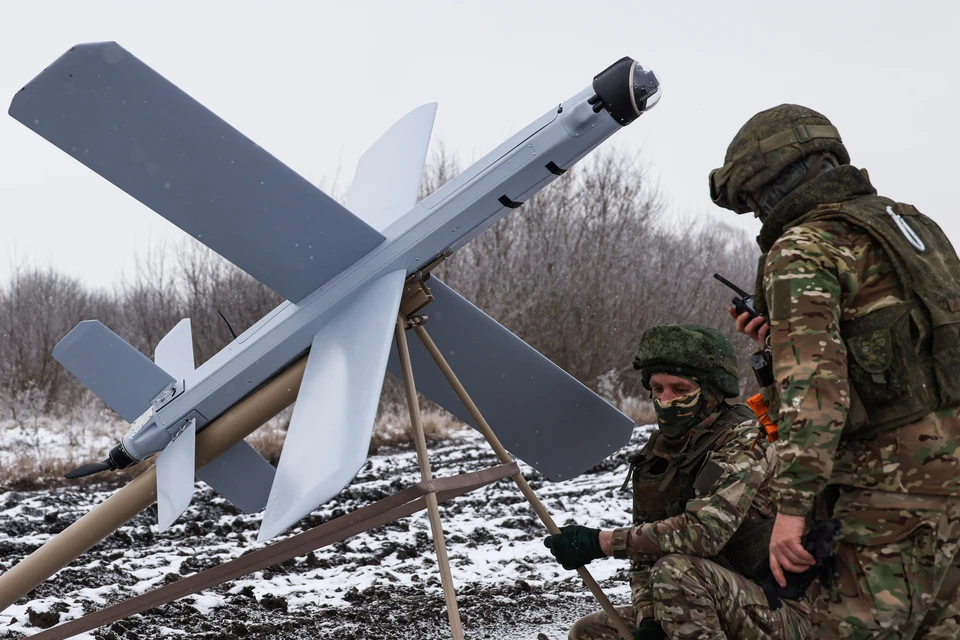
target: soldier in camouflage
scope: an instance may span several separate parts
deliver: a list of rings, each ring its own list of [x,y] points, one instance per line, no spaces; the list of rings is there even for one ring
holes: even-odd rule
[[[799,105],[782,105],[757,114],[744,125],[727,150],[725,165],[710,174],[711,199],[736,213],[754,212],[763,224],[758,240],[762,252],[755,299],[756,310],[770,320],[740,315],[736,326],[768,348],[776,385],[763,391],[773,418],[779,421],[779,469],[774,484],[778,513],[770,545],[770,568],[782,586],[785,572],[803,572],[814,560],[799,544],[806,526],[831,514],[840,519],[844,531],[837,550],[839,577],[833,586],[820,589],[813,602],[812,635],[819,638],[960,638],[960,468],[960,260],[938,225],[911,206],[878,196],[865,171],[853,167],[837,131],[823,115]]]
[[[774,611],[751,576],[766,554],[774,510],[769,485],[775,469],[775,459],[759,429],[755,415],[745,405],[730,405],[725,399],[740,395],[735,351],[727,338],[716,330],[694,325],[668,325],[651,328],[642,335],[634,362],[645,388],[651,390],[660,427],[632,461],[624,489],[632,477],[635,526],[609,531],[570,525],[545,540],[545,544],[566,569],[575,569],[595,559],[610,556],[631,560],[632,606],[620,608],[620,614],[637,627],[634,638],[722,639],[803,638],[807,630],[806,604],[793,602]],[[569,632],[570,640],[616,640],[620,635],[603,612],[580,618]]]

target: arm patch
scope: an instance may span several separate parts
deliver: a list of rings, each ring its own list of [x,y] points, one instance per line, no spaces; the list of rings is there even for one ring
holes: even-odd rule
[[[697,494],[701,496],[708,493],[717,483],[724,474],[724,470],[719,464],[712,460],[708,460],[704,465],[695,480],[694,485]]]
[[[772,286],[770,290],[768,304],[770,311],[770,316],[771,320],[789,320],[793,313],[793,281],[789,279],[778,278],[773,280]]]

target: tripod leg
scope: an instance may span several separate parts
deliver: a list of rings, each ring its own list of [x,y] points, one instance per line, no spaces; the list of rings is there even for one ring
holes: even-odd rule
[[[396,330],[396,339],[403,375],[403,379],[417,454],[423,482],[433,481],[420,414],[408,346],[405,335],[405,320],[401,315],[398,319]],[[426,497],[429,517],[449,619],[454,640],[464,640],[453,581],[446,550],[436,494],[431,492]]]
[[[473,419],[478,428],[503,464],[514,462],[496,436],[423,326],[416,326],[415,332]],[[585,567],[581,567],[577,570],[584,582],[601,606],[623,638],[632,638],[632,630],[626,621],[622,618]],[[547,510],[519,471],[512,477],[525,497],[552,535],[561,532]]]

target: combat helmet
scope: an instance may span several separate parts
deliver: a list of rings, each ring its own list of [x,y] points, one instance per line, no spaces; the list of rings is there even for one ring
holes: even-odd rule
[[[715,204],[740,214],[753,210],[747,199],[773,181],[784,171],[811,155],[831,154],[840,165],[849,164],[850,159],[837,130],[825,116],[802,105],[783,104],[756,114],[745,123],[728,146],[723,167],[711,171],[709,177],[711,198]]]
[[[739,377],[736,355],[730,340],[718,330],[700,325],[685,324],[681,325],[663,325],[650,328],[644,332],[639,342],[633,364],[634,368],[641,371],[641,381],[644,388],[650,390],[650,377],[657,372],[696,378],[721,392],[728,398],[739,396]]]

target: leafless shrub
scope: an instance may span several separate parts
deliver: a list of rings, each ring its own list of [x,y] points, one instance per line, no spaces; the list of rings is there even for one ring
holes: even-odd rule
[[[375,423],[370,444],[371,451],[381,447],[408,443],[412,442],[412,431],[409,415],[405,406],[393,406],[380,412]],[[276,465],[279,461],[286,435],[286,428],[293,410],[289,409],[246,438],[247,442],[272,464]],[[448,413],[435,407],[423,409],[421,420],[427,442],[446,439],[452,432],[466,427]]]
[[[637,425],[645,425],[656,424],[657,420],[653,404],[650,400],[633,396],[623,399],[618,405],[618,409],[633,420]]]
[[[59,404],[74,402],[83,394],[83,388],[52,357],[53,348],[60,339],[81,320],[87,319],[102,311],[109,313],[109,301],[102,295],[86,291],[78,280],[51,269],[23,267],[14,270],[6,287],[0,290],[0,391],[0,405],[6,417],[17,419],[14,415],[23,403],[35,405],[40,396],[44,405],[38,409],[45,413],[55,412]]]
[[[198,364],[204,362],[233,340],[230,329],[239,335],[283,301],[280,296],[238,268],[197,242],[192,240],[178,249],[177,256],[180,278],[177,286],[183,297],[183,316],[191,318]]]
[[[183,309],[182,297],[178,291],[176,270],[170,263],[169,254],[164,244],[151,249],[143,256],[137,257],[133,274],[130,278],[124,278],[117,299],[116,316],[108,326],[144,354],[152,357],[155,346],[181,319]]]
[[[405,406],[402,408],[396,407],[391,411],[383,412],[378,416],[371,441],[371,447],[375,448],[413,442],[413,433],[409,414]],[[421,422],[425,437],[428,442],[446,439],[452,432],[466,428],[462,423],[447,412],[434,406],[421,411]]]

